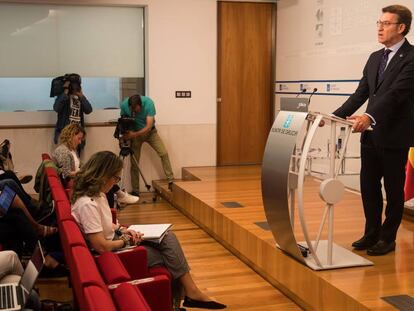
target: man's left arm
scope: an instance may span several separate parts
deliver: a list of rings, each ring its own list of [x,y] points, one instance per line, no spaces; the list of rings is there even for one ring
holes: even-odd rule
[[[154,116],[147,116],[146,119],[146,123],[145,127],[137,131],[133,131],[129,132],[123,136],[127,139],[135,138],[146,134],[147,133],[151,130],[154,124]]]
[[[82,92],[80,92],[77,94],[81,103],[82,107],[82,111],[86,114],[90,114],[92,111],[92,107],[90,103],[86,97],[87,96],[84,96]]]
[[[401,108],[401,105],[410,104],[414,103],[414,51],[407,57],[411,57],[402,68],[400,72],[386,92],[378,96],[374,105],[370,105],[365,112],[374,119],[376,123],[381,122],[387,119],[391,116],[395,115],[395,112]]]

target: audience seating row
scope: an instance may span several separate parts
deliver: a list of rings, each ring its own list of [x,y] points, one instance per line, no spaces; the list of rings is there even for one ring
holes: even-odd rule
[[[68,195],[72,193],[64,188],[55,169],[45,167],[45,171],[55,206],[57,220],[64,257],[69,268],[74,297],[80,309],[85,311],[98,310],[144,310],[167,311],[172,310],[171,285],[171,277],[168,271],[163,267],[147,268],[147,253],[144,247],[137,247],[116,252],[109,252],[93,257],[78,226],[71,214],[71,207]],[[48,155],[43,153],[42,159],[47,159]]]

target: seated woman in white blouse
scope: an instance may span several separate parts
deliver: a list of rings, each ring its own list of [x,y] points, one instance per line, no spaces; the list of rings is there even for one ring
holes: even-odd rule
[[[94,154],[82,167],[75,177],[72,200],[72,213],[91,248],[99,253],[116,250],[128,246],[139,245],[142,241],[142,234],[112,223],[112,215],[105,195],[120,179],[123,164],[121,159],[110,151],[103,151]],[[213,309],[222,309],[227,306],[211,300],[197,287],[190,274],[188,265],[180,244],[173,232],[169,232],[160,243],[154,246],[144,244],[148,255],[148,266],[162,265],[166,267],[172,276],[175,285],[179,286],[185,292],[184,307],[191,307]]]

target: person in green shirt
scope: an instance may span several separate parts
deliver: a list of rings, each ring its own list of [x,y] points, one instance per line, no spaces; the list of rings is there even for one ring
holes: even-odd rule
[[[156,151],[161,160],[164,172],[167,178],[170,191],[174,177],[167,151],[162,140],[158,134],[155,125],[155,116],[156,112],[153,100],[148,97],[137,94],[125,99],[120,106],[121,112],[121,116],[126,116],[135,118],[135,125],[133,130],[128,132],[123,135],[123,139],[130,139],[132,143],[131,148],[135,155],[137,162],[139,162],[142,144],[146,142]],[[139,194],[139,169],[135,162],[136,161],[131,161],[131,174],[132,194],[137,195]]]

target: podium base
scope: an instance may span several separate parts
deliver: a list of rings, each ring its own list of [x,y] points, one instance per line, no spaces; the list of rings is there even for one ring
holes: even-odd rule
[[[318,266],[310,253],[308,257],[304,257],[305,262],[311,269],[316,270],[323,270],[343,268],[352,267],[373,265],[373,263],[365,258],[354,253],[349,250],[342,247],[334,243],[333,242],[332,257],[332,263],[333,264],[329,265],[327,259],[328,240],[320,240],[318,246],[316,253],[322,266]],[[306,242],[299,242],[300,245],[307,246]],[[311,242],[314,243],[314,241]]]

